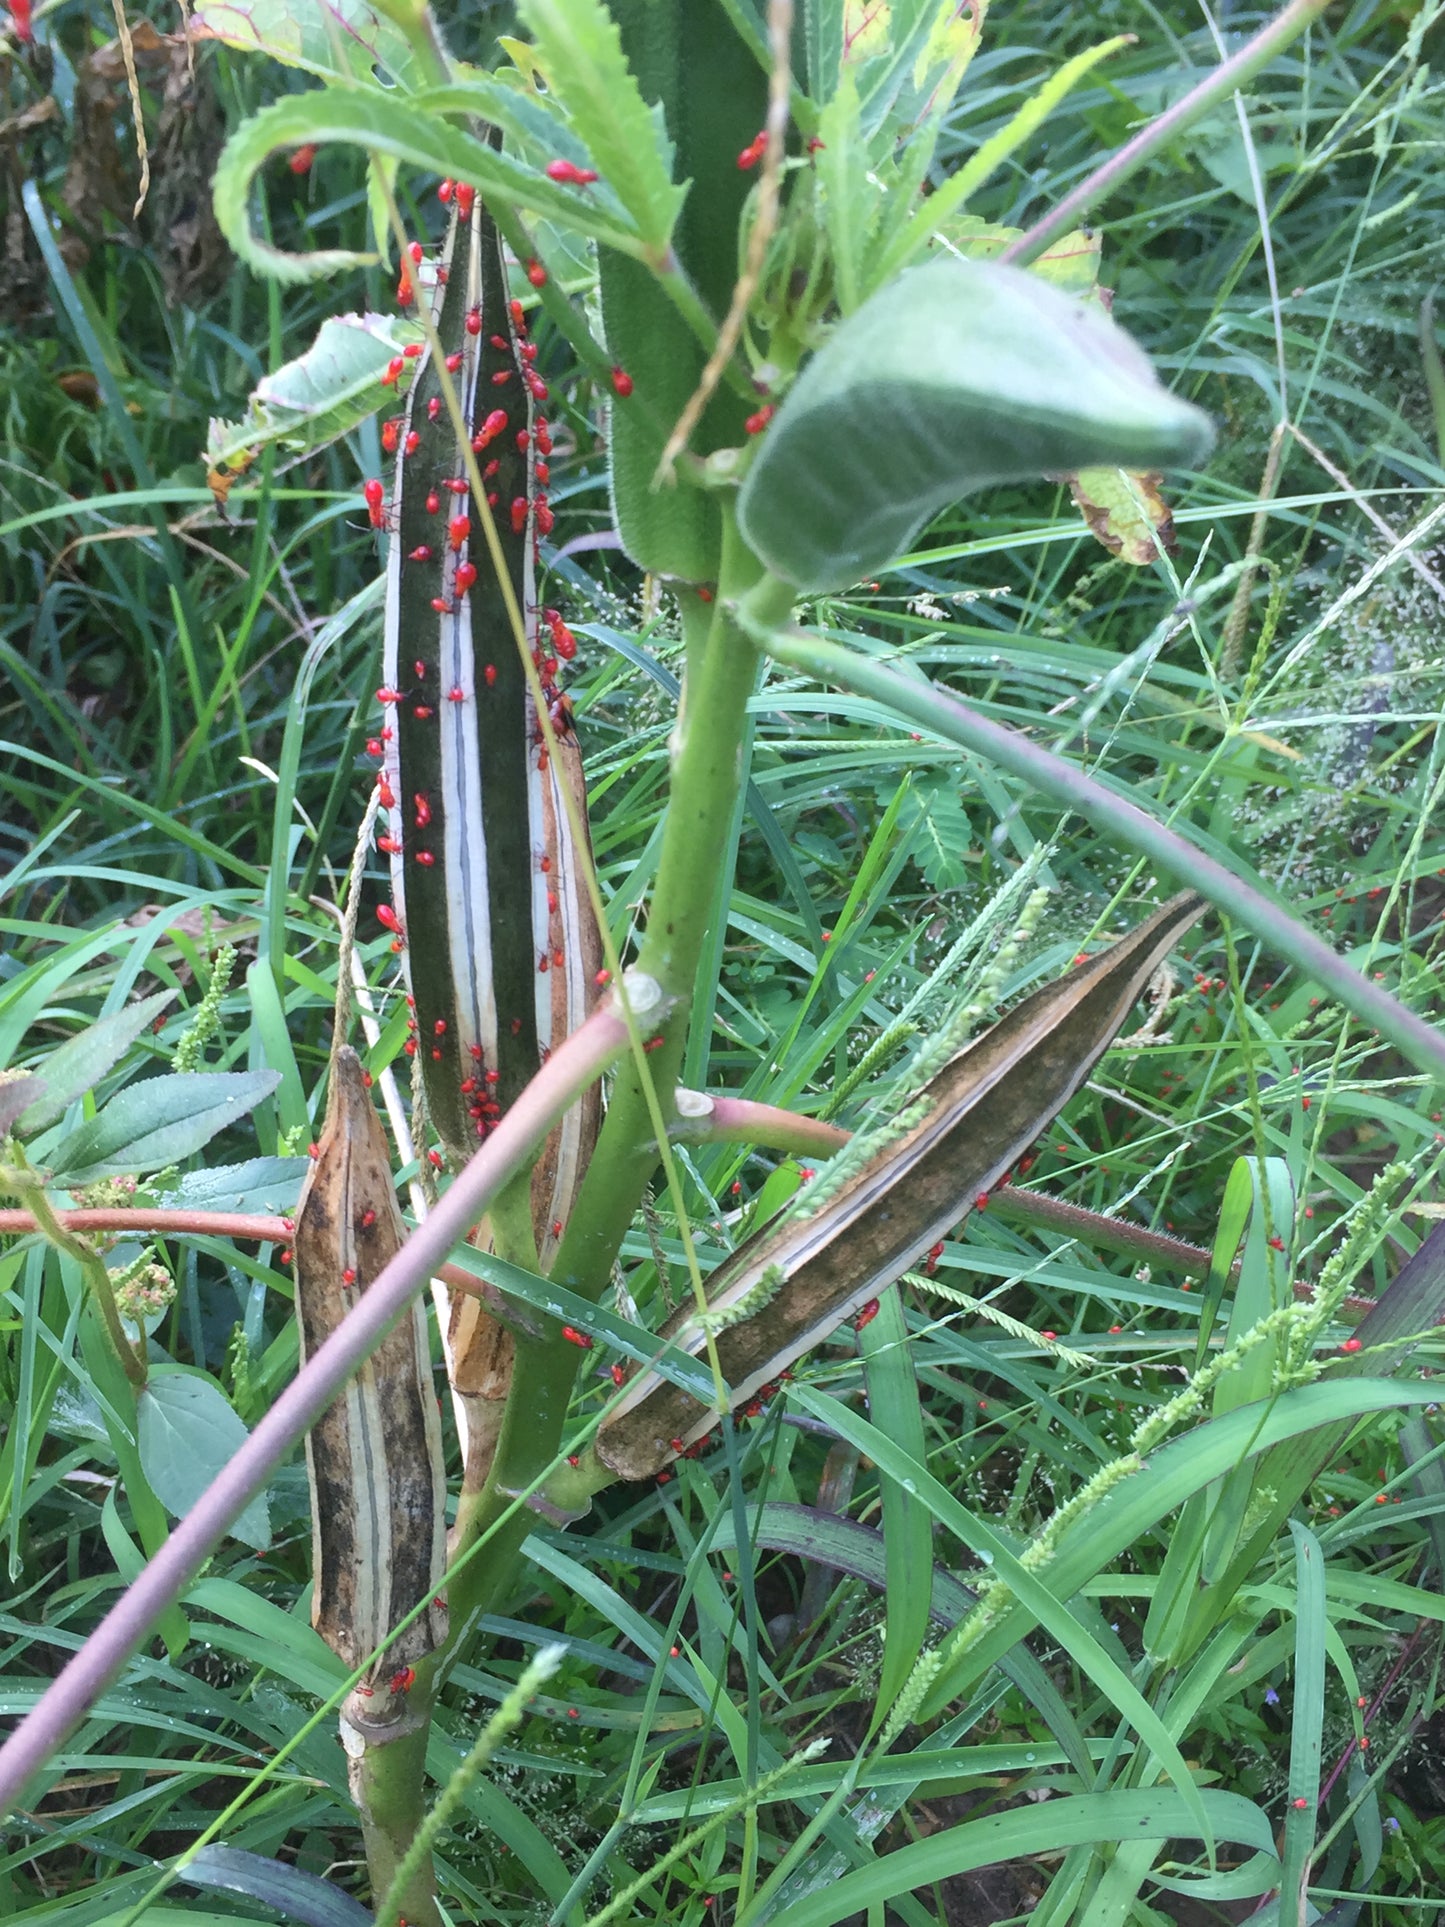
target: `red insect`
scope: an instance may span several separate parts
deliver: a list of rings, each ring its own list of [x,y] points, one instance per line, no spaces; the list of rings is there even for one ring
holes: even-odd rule
[[[381,440],[383,451],[388,454],[394,453],[398,444],[402,417],[394,417],[385,422],[382,427]]]
[[[748,171],[755,167],[762,158],[766,150],[768,142],[767,131],[763,130],[738,154],[737,165],[740,171]]]
[[[536,288],[540,288],[547,284],[548,277],[546,269],[536,258],[531,258],[527,264],[526,273],[529,283]]]
[[[470,532],[469,518],[463,515],[452,519],[449,525],[448,534],[449,547],[454,551],[459,551],[468,539]]]
[[[866,1303],[859,1311],[854,1321],[854,1330],[860,1332],[878,1316],[880,1307],[878,1299],[874,1298]]]
[[[287,164],[294,175],[302,176],[309,172],[318,149],[318,143],[305,143],[296,149]],[[22,6],[11,5],[12,19],[15,25],[18,39],[26,43],[34,38],[29,26],[30,7],[27,0],[22,0]]]
[[[593,1345],[593,1338],[570,1325],[562,1325],[562,1336],[569,1342],[583,1349],[591,1349]]]
[[[547,177],[556,183],[579,186],[585,186],[596,182],[599,177],[595,170],[578,167],[573,163],[564,159],[555,159],[547,164],[545,171]]]
[[[418,792],[414,795],[415,821],[418,828],[425,828],[430,824],[432,817],[431,807],[428,799],[424,793]]]
[[[440,498],[436,491],[430,491],[426,497],[425,506],[426,512],[430,514],[438,514],[440,507]]]
[[[508,425],[508,416],[504,410],[494,409],[488,413],[474,439],[473,446],[477,453],[486,448],[492,440],[505,431]]]
[[[396,808],[396,797],[386,778],[383,774],[377,778],[377,794],[380,805],[383,809],[390,810]]]
[[[371,478],[364,485],[364,497],[367,504],[371,527],[379,529],[383,526],[384,487],[379,479]]]
[[[751,436],[761,433],[769,423],[775,411],[772,403],[766,403],[755,413],[746,419],[744,425],[746,433]]]
[[[458,181],[455,191],[456,204],[460,218],[464,222],[469,220],[475,198],[476,190],[474,186]]]
[[[456,566],[455,585],[458,594],[465,593],[476,583],[478,572],[476,566],[469,561],[463,561]],[[460,700],[460,692],[456,692],[455,700]]]
[[[525,530],[528,514],[528,503],[525,497],[517,497],[512,502],[510,512],[511,526],[514,533],[519,535]]]
[[[376,912],[377,920],[387,929],[399,936],[403,934],[401,922],[395,910],[390,905],[380,905]]]
[[[444,205],[448,204],[452,199],[455,187],[453,179],[447,178],[442,181],[437,190],[437,198]]]
[[[407,1666],[394,1673],[389,1682],[389,1690],[394,1694],[404,1694],[409,1692],[415,1684],[416,1675],[414,1668]]]
[[[432,560],[433,551],[427,544],[421,544],[409,553],[408,559],[414,562],[423,563]]]
[[[480,334],[482,326],[481,312],[479,307],[473,307],[466,315],[464,325],[467,333],[474,337]]]

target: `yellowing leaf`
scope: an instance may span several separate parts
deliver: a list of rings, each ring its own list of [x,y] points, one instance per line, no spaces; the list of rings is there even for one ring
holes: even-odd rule
[[[1070,491],[1092,534],[1105,548],[1131,566],[1144,567],[1178,548],[1171,509],[1159,489],[1162,479],[1158,472],[1131,472],[1111,467],[1090,467],[1069,478]]]
[[[844,46],[844,62],[860,63],[887,53],[891,41],[893,9],[885,0],[845,0],[843,24]]]

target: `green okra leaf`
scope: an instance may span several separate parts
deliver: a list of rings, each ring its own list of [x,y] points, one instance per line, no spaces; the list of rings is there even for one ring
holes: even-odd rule
[[[940,509],[983,487],[1102,464],[1139,470],[1192,465],[1203,459],[1214,437],[1207,415],[1162,387],[1142,350],[1095,304],[1071,297],[1028,272],[977,261],[940,257],[906,272],[843,321],[797,379],[766,433],[738,498],[743,536],[773,573],[807,593],[834,590],[890,565]]]
[[[952,1228],[1014,1162],[1080,1086],[1116,1034],[1156,968],[1204,908],[1203,899],[1188,892],[1171,900],[1128,937],[1033,994],[949,1060],[897,1117],[890,1137],[857,1138],[818,1179],[798,1208],[749,1239],[710,1279],[708,1313],[686,1305],[662,1330],[678,1349],[700,1356],[711,1333],[734,1409],[761,1395],[764,1387],[894,1280]],[[625,1479],[646,1479],[710,1429],[718,1415],[675,1385],[643,1372],[599,1430],[595,1447],[602,1462]]]
[[[521,0],[520,13],[532,36],[535,55],[550,94],[591,156],[593,166],[624,207],[651,253],[659,259],[666,249],[686,190],[673,182],[673,157],[665,116],[647,103],[625,57],[619,27],[600,0]]]
[[[649,248],[618,201],[608,191],[560,185],[496,149],[476,135],[418,111],[418,99],[397,100],[360,90],[336,90],[283,98],[245,120],[228,141],[217,164],[212,190],[218,222],[238,255],[255,269],[287,282],[323,278],[342,268],[375,264],[376,255],[329,248],[296,255],[263,242],[252,226],[250,203],[252,186],[270,154],[307,142],[343,142],[469,184],[495,203],[549,217],[562,227],[629,254],[644,256]]]
[[[192,39],[215,40],[244,52],[258,52],[324,79],[373,84],[379,68],[393,84],[410,91],[428,77],[407,36],[386,13],[366,0],[243,0],[201,0],[190,10],[189,29]]]

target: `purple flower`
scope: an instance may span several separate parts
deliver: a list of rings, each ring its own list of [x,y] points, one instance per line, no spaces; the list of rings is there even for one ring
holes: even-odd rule
[[[1264,1703],[1269,1706],[1277,1705],[1279,1701],[1279,1695],[1272,1686],[1267,1688],[1264,1697]]]

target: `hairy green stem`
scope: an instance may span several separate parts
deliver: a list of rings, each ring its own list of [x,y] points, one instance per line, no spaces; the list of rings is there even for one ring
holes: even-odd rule
[[[425,1758],[431,1727],[430,1708],[423,1719],[402,1738],[385,1745],[367,1745],[351,1762],[350,1787],[361,1817],[366,1860],[375,1902],[386,1898],[409,1927],[441,1927],[442,1917],[436,1904],[434,1864],[430,1852],[414,1856],[410,1850],[424,1827],[428,1804]]]
[[[690,659],[678,725],[672,789],[656,880],[637,966],[681,1003],[676,1016],[656,1033],[663,1040],[648,1055],[648,1069],[669,1120],[695,977],[715,899],[718,864],[730,860],[724,845],[746,775],[742,756],[747,708],[756,677],[757,654],[729,605],[758,579],[760,566],[740,541],[730,515],[726,523],[721,581],[707,635]],[[658,1157],[647,1099],[636,1065],[629,1061],[619,1072],[604,1128],[551,1275],[556,1281],[592,1298],[600,1294]]]

